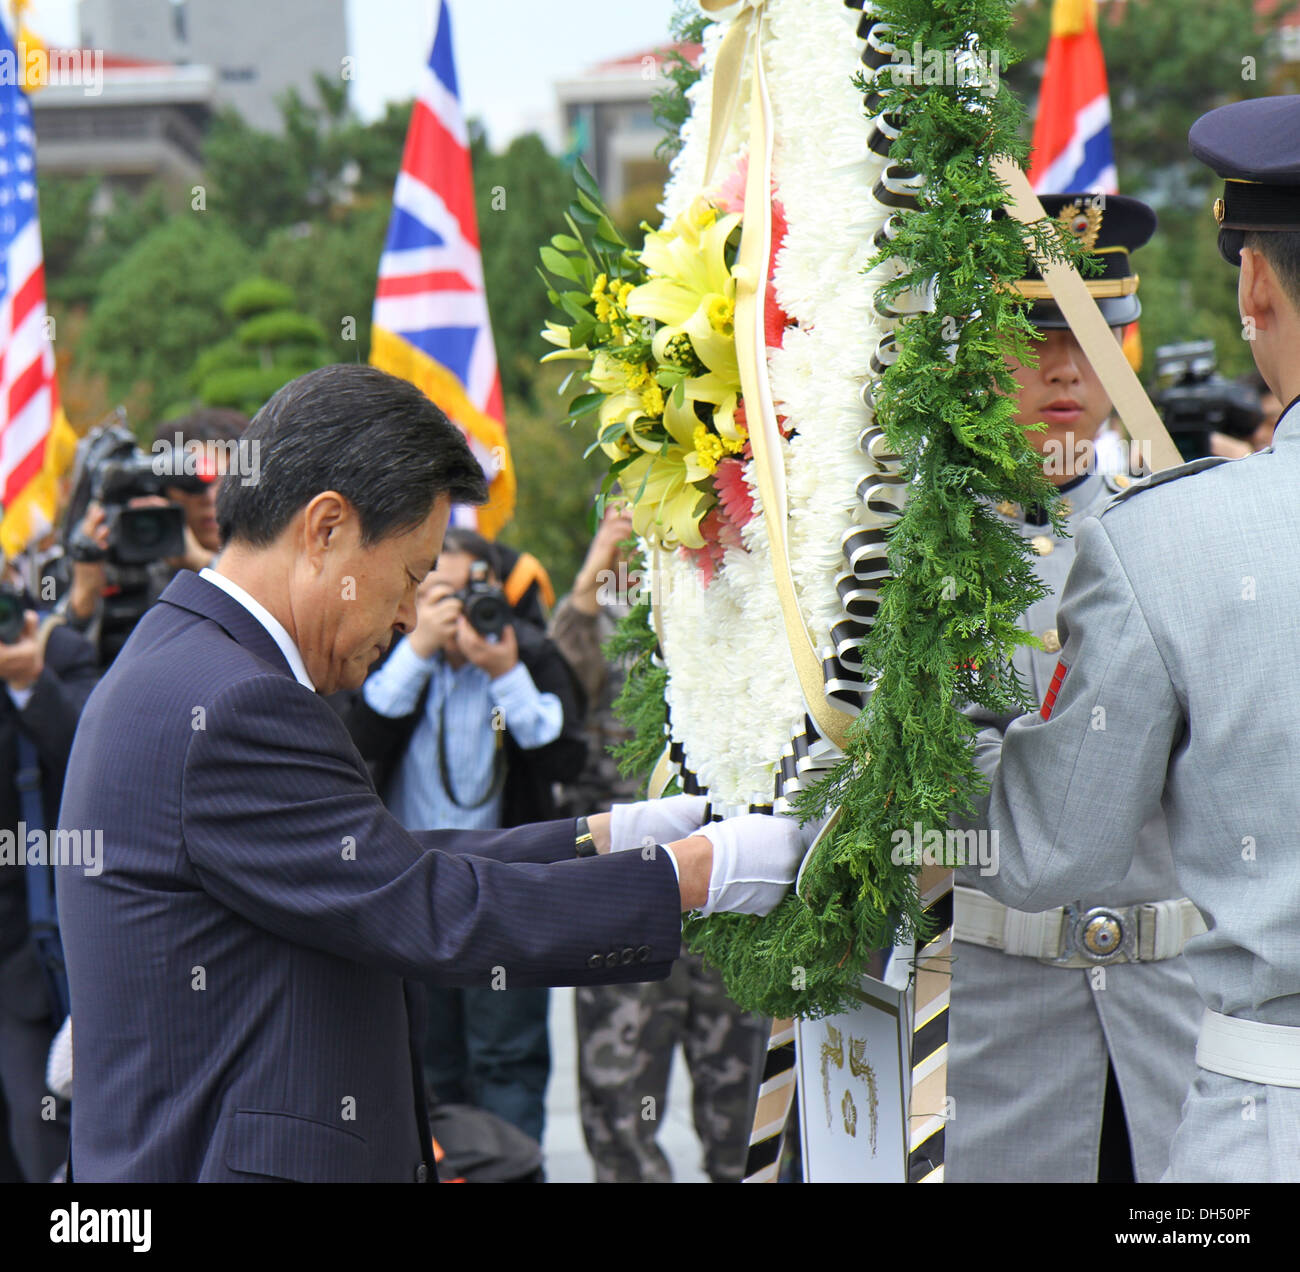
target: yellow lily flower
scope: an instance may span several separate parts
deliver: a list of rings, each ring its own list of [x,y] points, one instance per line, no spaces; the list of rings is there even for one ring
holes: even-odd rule
[[[695,484],[706,479],[710,471],[696,450],[694,433],[699,421],[689,400],[676,407],[668,394],[662,422],[670,438],[665,452],[661,437],[643,439],[629,425],[628,432],[647,453],[633,460],[619,475],[620,484],[633,506],[633,524],[638,533],[671,547],[679,543],[695,549],[704,545],[698,524],[716,500]],[[602,448],[613,458],[626,458],[617,441]],[[644,480],[645,487],[636,498]]]
[[[687,481],[687,472],[698,468],[701,476],[707,475],[698,463],[693,447],[689,449],[670,443],[666,456],[643,456],[635,459],[619,473],[619,482],[629,499],[633,500],[632,515],[634,529],[641,537],[658,541],[666,547],[681,545],[697,549],[705,544],[699,523],[716,500]],[[636,495],[644,480],[645,485],[638,500]]]
[[[662,280],[673,282],[686,296],[678,296],[678,304],[690,307],[676,312],[661,312],[663,303],[675,294],[671,288],[646,292],[655,280],[632,290],[626,310],[672,324],[680,323],[696,306],[699,297],[711,293],[734,294],[734,282],[725,261],[725,242],[741,219],[740,214],[730,214],[702,227],[696,224],[689,209],[676,218],[668,230],[648,233],[640,259],[650,273]],[[651,296],[654,310],[639,307]]]
[[[702,376],[692,377],[683,382],[687,402],[702,401],[712,405],[712,427],[721,437],[735,445],[727,450],[732,453],[741,449],[748,437],[746,428],[734,420],[738,399],[737,386],[733,386],[716,374],[710,373]]]
[[[655,277],[630,292],[625,311],[635,316],[652,318],[661,325],[652,343],[655,360],[665,362],[668,342],[685,331],[697,356],[711,371],[739,385],[734,343],[735,281],[725,263],[725,240],[740,220],[738,213],[711,221],[695,206],[679,216],[667,231],[649,233],[640,259]],[[712,211],[710,205],[703,203],[704,211]]]
[[[564,360],[591,360],[592,354],[585,345],[574,349],[570,342],[571,328],[548,320],[545,324],[545,329],[541,334],[542,339],[557,347],[556,351],[543,356],[539,361],[544,362]]]
[[[662,442],[662,437],[649,436],[635,426],[642,420],[656,421],[648,408],[650,404],[645,387],[651,383],[644,365],[629,363],[598,350],[586,378],[605,398],[598,411],[598,425],[602,448],[611,459],[625,458],[628,453],[627,442],[647,452],[658,453]],[[612,426],[622,424],[622,432],[606,435]]]

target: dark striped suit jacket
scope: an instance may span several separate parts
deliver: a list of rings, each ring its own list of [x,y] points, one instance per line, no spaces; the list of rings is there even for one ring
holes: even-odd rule
[[[339,717],[296,679],[268,632],[235,599],[193,574],[182,571],[143,619],[87,705],[74,742],[60,815],[61,828],[103,832],[102,873],[62,868],[57,884],[74,1019],[73,1166],[77,1180],[413,1180],[433,1175],[414,1072],[405,977],[456,986],[546,986],[662,979],[679,949],[680,907],[676,876],[664,852],[575,859],[572,819],[496,832],[407,831],[386,811]]]

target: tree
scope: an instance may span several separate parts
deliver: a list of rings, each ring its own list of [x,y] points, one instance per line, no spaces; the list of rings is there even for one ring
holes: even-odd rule
[[[149,232],[165,222],[169,215],[165,191],[155,183],[136,196],[117,191],[109,194],[107,209],[96,214],[94,206],[102,191],[102,179],[95,174],[82,178],[38,177],[48,299],[62,305],[85,305],[96,298],[104,274]]]
[[[296,309],[293,289],[256,274],[238,283],[223,295],[220,307],[234,325],[234,332],[199,355],[190,378],[199,405],[229,407],[251,416],[282,386],[298,376],[326,364],[331,358],[322,324]],[[185,401],[165,414],[183,414],[192,405]]]
[[[472,130],[471,153],[486,289],[504,393],[536,405],[535,382],[538,358],[545,348],[539,336],[549,312],[546,290],[537,272],[539,246],[564,229],[563,212],[572,199],[572,178],[535,133],[515,138],[501,155],[491,153],[480,130]]]
[[[90,230],[94,197],[100,182],[98,177],[45,176],[38,172],[39,208],[44,261],[47,279],[53,280],[68,272],[87,238]],[[53,293],[53,282],[47,288],[48,293]]]
[[[260,246],[275,229],[318,221],[346,209],[356,198],[374,193],[390,199],[400,162],[411,105],[390,103],[383,118],[365,125],[350,114],[344,86],[319,73],[315,78],[317,103],[310,103],[292,88],[278,101],[283,123],[280,133],[265,133],[249,125],[232,109],[215,116],[203,145],[209,206],[250,246]]]
[[[291,286],[299,309],[317,320],[325,331],[335,361],[363,361],[368,357],[372,309],[379,262],[385,240],[391,207],[389,200],[370,195],[334,220],[324,223],[318,221],[272,232],[258,255],[258,267],[265,276]]]
[[[196,351],[222,338],[228,323],[220,308],[221,297],[230,289],[231,278],[250,271],[248,249],[211,216],[182,212],[147,234],[105,274],[83,335],[82,350],[88,370],[103,372],[114,399],[136,389],[148,415],[189,396],[189,375]]]

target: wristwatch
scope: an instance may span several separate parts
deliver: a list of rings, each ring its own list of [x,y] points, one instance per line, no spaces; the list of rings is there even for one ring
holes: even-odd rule
[[[579,857],[589,857],[597,854],[597,849],[594,837],[590,831],[587,816],[577,818],[576,830],[575,855]]]

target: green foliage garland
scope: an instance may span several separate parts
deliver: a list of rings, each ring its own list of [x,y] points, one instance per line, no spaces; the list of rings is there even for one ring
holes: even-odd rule
[[[901,79],[888,88],[884,107],[903,124],[890,158],[927,178],[916,212],[904,215],[898,238],[878,259],[899,255],[908,272],[880,291],[883,298],[934,283],[935,309],[899,325],[899,356],[876,390],[876,415],[911,482],[907,507],[890,535],[891,580],[883,587],[877,620],[864,644],[864,668],[879,680],[867,708],[851,727],[845,756],[827,777],[800,795],[798,810],[804,820],[841,808],[840,821],[808,864],[800,890],[766,918],[722,915],[687,922],[687,942],[722,971],[730,993],[742,1006],[776,1016],[818,1017],[845,1008],[872,952],[924,932],[912,862],[893,859],[896,829],[942,829],[986,787],[971,760],[972,725],[958,709],[967,700],[1004,713],[1032,707],[1009,662],[1017,647],[1038,643],[1017,625],[1021,613],[1043,594],[1020,536],[995,515],[990,504],[1002,499],[1055,506],[1055,495],[1015,419],[1015,385],[1003,358],[1032,359],[1024,303],[1006,284],[1023,276],[1027,250],[1017,222],[994,218],[1006,195],[988,160],[1004,153],[1023,163],[1022,108],[1007,90],[985,93],[976,83],[914,84]],[[938,52],[970,48],[974,33],[983,52],[1009,64],[1012,0],[885,0],[876,6],[897,47]],[[1040,248],[1055,259],[1078,259],[1048,223],[1032,231]]]
[[[657,658],[658,642],[654,631],[650,599],[646,594],[633,605],[602,650],[609,662],[626,662],[626,673],[623,685],[612,705],[615,713],[632,731],[632,736],[613,749],[622,776],[648,778],[665,744],[667,670]],[[642,564],[636,561],[631,568],[640,569]]]

